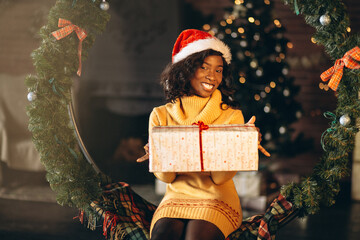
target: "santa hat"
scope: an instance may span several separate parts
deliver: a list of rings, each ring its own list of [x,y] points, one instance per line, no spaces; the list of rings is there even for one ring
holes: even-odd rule
[[[188,29],[181,32],[174,45],[172,56],[172,63],[176,63],[184,59],[192,54],[203,51],[208,49],[212,49],[222,53],[223,57],[229,65],[231,61],[231,53],[229,47],[224,43],[210,34],[209,33],[194,29]]]

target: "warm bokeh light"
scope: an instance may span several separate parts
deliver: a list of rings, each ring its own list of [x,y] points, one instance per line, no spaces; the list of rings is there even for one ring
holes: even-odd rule
[[[268,93],[271,91],[271,88],[267,86],[266,88],[265,86],[265,92]]]
[[[244,3],[244,0],[236,0],[233,2],[237,5],[241,5],[240,4]]]
[[[264,3],[268,5],[270,5],[270,1],[268,0],[264,0]]]
[[[225,23],[227,22],[223,20],[223,21],[220,22],[220,25],[224,27],[228,24]]]
[[[205,24],[204,26],[203,24],[203,29],[206,31],[210,30],[210,25],[209,24]]]
[[[280,28],[281,26],[281,24],[279,20],[275,19],[274,22],[274,23],[276,26],[276,27]]]
[[[255,25],[260,25],[260,20],[255,20]]]
[[[247,82],[246,81],[245,77],[240,77],[239,80],[239,82],[243,84],[243,83]]]
[[[229,18],[225,21],[229,24],[232,24],[233,20]]]
[[[250,65],[252,68],[256,68],[258,65],[256,61],[252,61],[251,60]]]
[[[240,34],[241,34],[245,32],[244,28],[240,27],[239,26],[238,31]]]
[[[290,50],[291,49],[293,48],[293,43],[289,42],[288,41],[287,46]]]
[[[351,28],[349,27],[348,26],[346,30],[348,31],[346,32],[351,32]]]
[[[313,37],[311,37],[311,42],[315,44],[316,43],[316,39]]]
[[[232,30],[231,32],[231,29],[227,28],[226,30],[225,28],[225,33],[230,34],[231,34]]]
[[[246,76],[245,75],[245,73],[243,72],[239,72],[239,76],[242,77]]]
[[[249,17],[248,20],[250,23],[254,23],[255,19],[253,17]]]
[[[272,81],[271,83],[270,81],[270,86],[271,88],[275,88],[276,87],[276,83]]]
[[[260,95],[256,94],[255,93],[254,98],[257,102],[258,101],[260,100]]]

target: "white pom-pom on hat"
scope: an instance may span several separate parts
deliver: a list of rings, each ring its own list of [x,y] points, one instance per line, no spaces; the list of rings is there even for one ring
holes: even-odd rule
[[[206,50],[211,49],[222,53],[223,57],[228,64],[232,63],[231,62],[231,52],[228,46],[220,40],[210,34],[206,32],[194,29],[188,29],[181,32],[174,45],[172,56],[172,63],[176,63],[184,59],[192,54]]]

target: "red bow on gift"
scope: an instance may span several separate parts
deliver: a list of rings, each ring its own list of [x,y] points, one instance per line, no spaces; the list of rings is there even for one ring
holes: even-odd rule
[[[87,35],[86,31],[73,24],[69,21],[61,18],[59,18],[58,25],[58,27],[62,27],[62,28],[56,31],[52,32],[52,35],[58,40],[59,40],[67,36],[73,32],[74,31],[75,31],[79,40],[78,52],[79,60],[79,65],[77,73],[78,76],[82,75],[81,74],[81,58],[82,46],[82,42],[87,36]]]
[[[202,173],[204,170],[203,156],[202,141],[202,131],[205,130],[209,129],[209,126],[205,124],[201,121],[196,122],[198,123],[194,123],[191,125],[198,125],[199,127],[199,139],[200,153],[201,169]]]
[[[360,69],[360,64],[357,62],[360,61],[360,48],[357,46],[345,53],[345,55],[340,59],[336,60],[334,66],[330,68],[321,74],[321,78],[323,82],[330,80],[328,84],[329,87],[335,91],[336,91],[337,88],[343,75],[343,70],[344,66],[351,69]]]

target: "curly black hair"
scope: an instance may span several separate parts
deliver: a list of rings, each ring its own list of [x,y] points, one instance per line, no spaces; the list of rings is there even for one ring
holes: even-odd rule
[[[230,67],[225,60],[221,54],[223,53],[210,49],[195,53],[178,62],[173,64],[171,63],[166,66],[160,77],[160,83],[163,87],[166,100],[166,102],[175,102],[176,99],[184,96],[188,96],[192,95],[190,81],[193,77],[196,71],[203,63],[206,57],[214,55],[217,56],[221,56],[223,60],[223,78],[221,83],[218,88],[222,95],[222,102],[230,106],[235,107],[232,103],[232,96],[235,91],[233,87],[233,83],[230,71]]]

